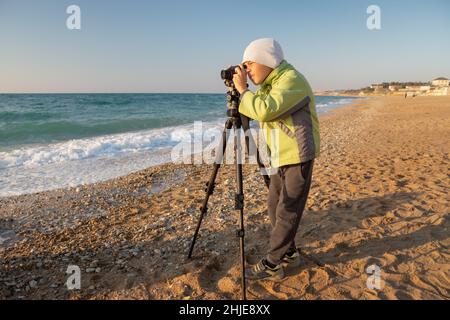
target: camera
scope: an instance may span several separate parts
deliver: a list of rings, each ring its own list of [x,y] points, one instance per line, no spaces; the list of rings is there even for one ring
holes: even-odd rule
[[[240,116],[238,109],[239,104],[240,100],[240,95],[235,86],[233,82],[233,76],[236,72],[235,71],[236,68],[240,68],[240,65],[235,65],[221,71],[221,77],[224,81],[226,87],[228,87],[227,98],[227,113],[228,117],[233,118],[239,118]],[[244,70],[248,69],[244,64]],[[248,88],[248,83],[247,86]]]
[[[221,77],[223,80],[227,80],[231,81],[233,79],[233,75],[236,73],[235,70],[237,68],[241,66],[237,65],[236,66],[232,66],[227,69],[222,70],[221,73]],[[246,65],[244,65],[244,70],[247,69]]]

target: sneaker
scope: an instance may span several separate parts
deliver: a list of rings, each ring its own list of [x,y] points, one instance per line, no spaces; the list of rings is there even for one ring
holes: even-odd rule
[[[267,260],[263,259],[255,265],[254,265],[246,269],[245,273],[247,279],[254,280],[264,280],[262,279],[278,281],[284,279],[284,272],[283,268],[281,264],[276,266],[272,268],[268,266],[266,261]]]
[[[285,268],[290,267],[297,267],[299,266],[301,262],[300,255],[299,251],[297,249],[294,251],[292,251],[285,254],[282,260],[282,261],[281,265]]]

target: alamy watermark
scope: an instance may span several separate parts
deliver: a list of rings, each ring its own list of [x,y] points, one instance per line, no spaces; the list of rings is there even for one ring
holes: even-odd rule
[[[68,290],[80,290],[81,288],[81,271],[79,267],[75,265],[69,265],[66,271],[66,274],[70,275],[68,278],[66,282],[66,286]]]
[[[366,12],[370,15],[367,19],[366,25],[369,30],[381,30],[381,8],[377,5],[371,5],[367,8]]]
[[[79,6],[77,5],[71,5],[67,7],[66,12],[66,13],[71,15],[66,19],[66,27],[70,30],[80,30],[81,28],[81,10]]]
[[[278,149],[270,150],[267,145],[267,138],[269,138],[272,146],[279,146],[281,135],[286,134],[282,130],[278,129],[264,130],[256,128],[251,128],[244,133],[244,130],[237,130],[236,132],[232,129],[224,131],[217,129],[203,130],[203,121],[194,121],[193,131],[185,130],[181,130],[177,131],[178,138],[179,142],[171,149],[171,162],[175,164],[225,164],[230,165],[237,164],[257,164],[259,158],[262,163],[268,163],[277,168],[279,151]],[[274,174],[274,168],[267,168],[261,173],[268,175]],[[223,145],[226,140],[226,146]]]
[[[371,290],[381,290],[384,286],[382,279],[381,269],[378,265],[374,264],[369,266],[366,269],[366,273],[369,274],[369,275],[366,281],[367,288]]]

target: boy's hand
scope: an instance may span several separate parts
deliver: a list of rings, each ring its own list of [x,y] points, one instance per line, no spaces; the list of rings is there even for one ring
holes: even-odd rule
[[[247,91],[247,74],[242,63],[235,70],[236,73],[233,76],[233,81],[236,88],[239,93],[242,94],[246,89]]]

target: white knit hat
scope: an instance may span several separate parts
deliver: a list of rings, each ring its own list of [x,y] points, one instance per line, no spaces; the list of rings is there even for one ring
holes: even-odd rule
[[[250,43],[247,47],[244,52],[243,58],[243,62],[250,61],[265,65],[271,68],[275,69],[284,60],[284,55],[281,47],[277,41],[271,38],[261,38],[263,39],[258,39]]]

